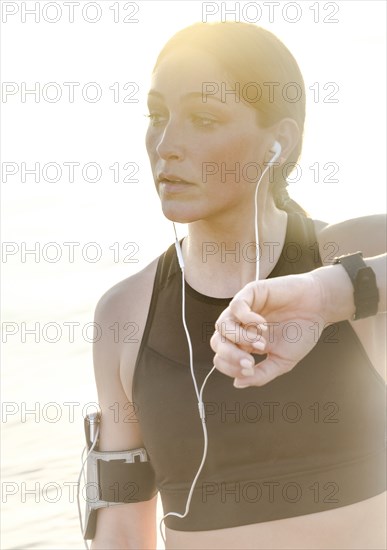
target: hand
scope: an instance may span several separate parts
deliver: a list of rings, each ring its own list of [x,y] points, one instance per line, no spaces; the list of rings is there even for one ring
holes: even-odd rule
[[[250,283],[237,293],[227,309],[221,314],[216,323],[216,331],[211,339],[211,346],[215,353],[214,364],[219,371],[234,378],[234,387],[262,386],[282,374],[289,372],[315,345],[321,332],[328,322],[325,293],[320,278],[311,273],[285,276]],[[256,365],[252,354],[268,354],[263,361]]]

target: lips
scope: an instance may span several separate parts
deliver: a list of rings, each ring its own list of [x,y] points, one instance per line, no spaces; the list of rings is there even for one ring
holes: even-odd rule
[[[180,178],[179,176],[168,174],[160,173],[157,177],[158,186],[160,190],[165,193],[172,193],[183,192],[194,185],[193,183]]]
[[[183,179],[178,176],[169,174],[161,173],[157,176],[157,179],[158,183],[173,184],[182,184],[180,183],[187,184],[191,184],[193,183]]]

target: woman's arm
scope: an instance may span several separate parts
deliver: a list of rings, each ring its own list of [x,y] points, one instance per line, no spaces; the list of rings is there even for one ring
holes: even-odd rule
[[[326,325],[335,322],[351,319],[355,309],[352,283],[344,268],[340,264],[321,267],[309,273],[274,278],[250,283],[237,294],[217,321],[217,330],[211,340],[211,346],[215,352],[214,365],[223,373],[236,379],[234,383],[235,387],[244,387],[252,385],[260,386],[291,370],[317,343],[316,326],[320,333]],[[379,312],[386,312],[386,254],[365,259],[366,264],[374,270],[379,291]],[[267,358],[255,367],[252,354],[267,354]]]
[[[387,251],[387,223],[385,214],[376,214],[347,220],[333,224],[328,224],[321,222],[315,221],[315,230],[321,258],[324,265],[329,265],[333,262],[333,257],[355,252],[362,251],[364,257],[368,258],[383,254]]]
[[[102,413],[101,418],[99,451],[128,450],[138,448],[143,446],[141,435],[138,423],[124,422],[126,414],[128,399],[123,387],[120,376],[120,343],[114,342],[111,328],[116,321],[121,322],[119,313],[127,299],[128,284],[125,288],[126,295],[124,300],[119,284],[103,296],[96,307],[95,320],[101,330],[101,338],[93,344],[94,369],[100,407]],[[136,503],[130,503],[99,509],[97,513],[96,533],[91,545],[91,550],[121,549],[148,549],[156,548],[156,496],[152,500]],[[116,415],[117,409],[121,414]]]

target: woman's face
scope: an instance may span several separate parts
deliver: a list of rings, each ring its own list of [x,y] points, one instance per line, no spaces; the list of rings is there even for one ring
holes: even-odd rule
[[[154,72],[148,101],[150,120],[146,138],[146,144],[157,191],[160,197],[164,214],[168,219],[183,223],[204,219],[217,219],[231,210],[250,213],[257,181],[274,138],[268,129],[262,129],[257,125],[257,110],[245,103],[232,91],[236,87],[227,83],[227,74],[212,56],[190,48],[186,48],[165,57]]]

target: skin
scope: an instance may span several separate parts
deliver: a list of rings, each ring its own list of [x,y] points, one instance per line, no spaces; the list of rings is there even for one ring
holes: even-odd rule
[[[315,269],[313,272],[251,282],[238,293],[216,321],[216,331],[211,339],[211,345],[215,353],[214,364],[219,371],[234,378],[234,387],[262,386],[293,369],[312,349],[316,343],[315,334],[311,334],[310,326],[319,327],[319,335],[327,325],[341,321],[352,319],[356,309],[353,297],[353,286],[343,266],[339,265],[332,265]],[[384,313],[386,309],[385,283],[386,279],[386,263],[387,255],[381,255],[374,258],[367,258],[366,263],[373,271],[376,277],[376,285],[379,290],[378,313]],[[285,323],[292,323],[300,329],[300,337],[295,341],[284,338],[282,332]],[[256,366],[252,353],[267,354],[266,358]],[[271,331],[266,327],[272,322]]]
[[[255,184],[229,174],[225,182],[218,173],[203,181],[202,168],[203,162],[226,163],[228,168],[250,162],[264,163],[274,139],[280,140],[282,147],[281,163],[285,161],[299,138],[297,125],[287,118],[270,128],[260,128],[252,107],[231,98],[225,103],[210,100],[206,103],[187,94],[201,91],[202,82],[223,82],[228,78],[214,59],[197,51],[186,49],[165,58],[154,73],[149,105],[151,117],[146,143],[156,187],[164,214],[168,219],[188,224],[188,236],[183,243],[186,281],[196,290],[206,295],[220,298],[233,296],[255,277],[255,265],[240,258],[239,262],[230,254],[224,262],[219,254],[210,255],[204,263],[201,250],[205,242],[224,242],[228,250],[238,245],[254,241],[253,206]],[[143,446],[140,425],[114,421],[109,407],[114,402],[123,410],[126,402],[132,402],[132,383],[135,364],[146,322],[157,264],[155,259],[150,265],[135,275],[117,284],[102,297],[96,308],[95,321],[101,325],[103,336],[94,346],[95,374],[103,422],[101,426],[101,450],[119,450]],[[226,548],[285,549],[296,548],[325,549],[384,548],[385,495],[378,495],[366,501],[320,513],[233,528],[202,532],[183,532],[166,529],[168,549]],[[154,500],[148,503],[129,504],[98,511],[97,534],[92,544],[92,550],[107,548],[155,548]],[[326,256],[326,243],[337,242],[340,254],[362,249],[366,258],[385,252],[381,240],[383,221],[376,216],[334,225],[316,222],[315,227],[322,258]],[[265,279],[277,262],[285,240],[287,213],[276,208],[268,189],[268,181],[265,177],[260,184],[258,196],[259,241],[280,242],[272,259],[264,247],[260,260],[260,278]],[[375,332],[375,318],[357,321],[356,331],[368,355],[372,358],[379,376],[383,370],[380,342],[372,336]],[[115,322],[124,324],[129,319],[137,323],[139,330],[136,335],[137,343],[113,342],[108,329]],[[159,182],[160,177],[189,181],[190,185]],[[139,516],[143,521],[134,529]]]
[[[152,88],[149,95],[149,110],[152,117],[146,139],[146,144],[157,191],[159,195],[163,212],[168,219],[188,224],[189,237],[183,241],[183,253],[186,260],[186,279],[188,283],[196,279],[203,279],[203,291],[212,296],[227,297],[232,296],[245,284],[255,278],[255,265],[250,262],[222,262],[220,255],[209,256],[203,263],[202,255],[203,243],[224,242],[227,249],[238,243],[243,246],[254,241],[254,227],[253,222],[255,185],[248,173],[244,179],[244,167],[257,163],[262,169],[271,157],[268,150],[276,138],[281,140],[283,160],[289,155],[298,137],[298,128],[293,120],[285,119],[274,126],[263,129],[256,123],[256,113],[250,106],[231,97],[227,102],[220,101],[220,92],[214,100],[211,95],[205,104],[201,98],[202,82],[224,82],[228,77],[212,57],[187,49],[164,59],[154,74]],[[259,233],[263,241],[275,241],[284,238],[286,227],[286,214],[275,206],[272,196],[268,192],[268,178],[260,183],[259,196],[261,211],[259,218]],[[194,183],[175,190],[159,182],[157,178],[161,173]],[[261,259],[261,278],[270,273],[281,252],[277,249],[275,258],[268,261],[269,250],[264,247]],[[219,296],[219,286],[216,280],[210,289],[207,280],[214,270],[222,268],[228,280],[222,284],[223,296]],[[203,165],[210,162],[220,169],[215,175],[203,178]],[[222,163],[230,171],[239,165],[237,174],[222,175]],[[175,74],[179,74],[180,86],[174,86]],[[190,98],[191,93],[199,93],[199,97]]]

